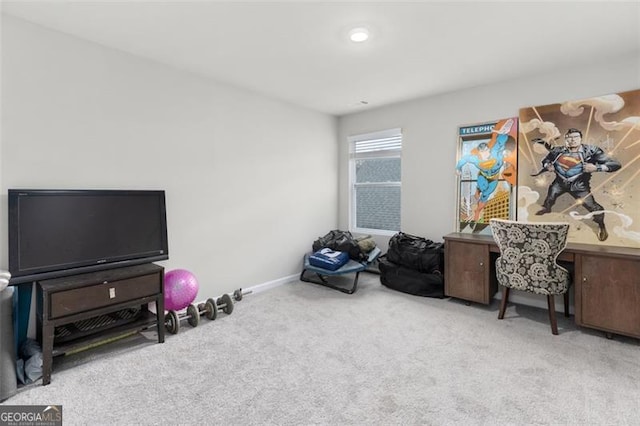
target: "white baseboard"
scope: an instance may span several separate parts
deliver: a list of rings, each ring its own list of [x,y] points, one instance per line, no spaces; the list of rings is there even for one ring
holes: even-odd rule
[[[523,293],[519,294],[515,291],[511,291],[509,298],[509,303],[521,304],[546,310],[547,308],[547,304],[546,297],[541,295],[536,295]],[[243,289],[243,293],[249,293],[247,292],[257,293],[269,290],[284,284],[298,280],[299,276],[298,274],[255,285],[249,288]],[[556,296],[555,298],[556,312],[564,312],[564,307],[563,296]],[[498,291],[493,298],[496,300],[502,300],[502,292]],[[571,297],[569,309],[571,314],[574,314],[573,301]]]
[[[250,292],[254,293],[258,293],[269,290],[284,284],[298,280],[300,274],[292,275],[267,282],[255,285],[249,288],[243,289],[243,293],[247,293]]]
[[[241,289],[244,295],[250,293],[254,294],[269,290],[284,284],[295,281],[300,277],[296,274],[271,281],[255,285],[251,287]],[[155,302],[151,302],[149,305],[149,310],[154,313],[156,313],[156,309]],[[190,303],[196,306],[206,302],[206,300],[201,300],[199,301],[194,301]],[[228,293],[229,295],[233,297],[233,293]],[[186,311],[184,309],[180,311]]]

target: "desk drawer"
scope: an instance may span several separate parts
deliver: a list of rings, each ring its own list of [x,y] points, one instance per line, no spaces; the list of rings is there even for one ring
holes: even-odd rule
[[[488,244],[475,244],[471,242],[445,240],[445,295],[479,303],[490,304],[497,287],[491,282],[491,258]]]
[[[52,293],[50,297],[49,319],[54,319],[128,301],[142,297],[155,295],[161,292],[161,278],[159,274],[150,274],[137,277],[108,282]]]
[[[640,273],[640,261],[631,259],[622,259],[599,256],[581,255],[576,266],[576,321],[578,325],[607,331],[633,337],[640,338],[640,284],[638,280]]]

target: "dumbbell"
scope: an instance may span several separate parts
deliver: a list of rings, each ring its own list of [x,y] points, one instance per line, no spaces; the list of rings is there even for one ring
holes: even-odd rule
[[[252,293],[252,290],[250,290],[245,292],[244,293],[240,287],[239,289],[235,290],[233,294],[233,299],[237,301],[241,301],[243,298],[245,296]]]
[[[193,327],[197,327],[199,325],[200,313],[198,309],[192,304],[187,307],[187,313],[181,314],[174,310],[170,310],[167,314],[165,320],[165,326],[168,332],[172,334],[177,334],[180,329],[180,321],[183,319],[187,319],[189,324]]]
[[[217,317],[218,309],[217,310],[216,302],[213,298],[209,298],[203,303],[198,304],[198,308],[199,314],[203,314],[209,319],[214,321]]]
[[[217,300],[217,307],[225,313],[225,314],[229,315],[233,312],[234,304],[233,306],[233,301],[230,295],[228,294],[224,294],[219,298]]]
[[[233,310],[233,302],[231,298],[228,294],[223,294],[217,301],[211,298],[204,303],[198,305],[199,314],[203,314],[209,319],[214,321],[217,317],[219,310],[227,314],[231,314]]]

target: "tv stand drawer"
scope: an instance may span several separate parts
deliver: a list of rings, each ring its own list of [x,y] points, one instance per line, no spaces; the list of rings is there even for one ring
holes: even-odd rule
[[[55,320],[72,315],[77,315],[99,309],[106,309],[110,306],[136,300],[163,293],[163,268],[152,264],[138,265],[75,275],[40,281],[38,288],[40,295],[38,313],[43,320]]]
[[[49,319],[53,319],[62,317],[128,301],[135,299],[153,295],[161,292],[158,279],[157,274],[148,275],[114,281],[105,281],[99,284],[63,291],[52,293],[50,297],[50,311]]]
[[[53,356],[84,349],[111,339],[129,335],[153,326],[157,329],[159,343],[164,342],[164,297],[163,293],[164,267],[149,263],[39,281],[37,287],[37,337],[42,346],[43,361],[43,385],[50,384]],[[116,313],[125,311],[128,309],[140,310],[140,315],[126,317]],[[149,311],[148,305],[151,301],[156,304],[155,315]],[[67,325],[66,334],[56,334],[56,328],[60,329]]]

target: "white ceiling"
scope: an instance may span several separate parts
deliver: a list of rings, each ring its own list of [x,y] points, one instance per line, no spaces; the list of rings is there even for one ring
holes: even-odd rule
[[[89,1],[77,2],[49,0],[45,1],[2,1],[3,12],[41,25],[240,87],[328,114],[342,115],[409,99],[457,90],[551,70],[604,61],[608,57],[627,55],[640,59],[640,1],[614,2],[539,2],[421,1],[404,2],[268,1],[241,2],[201,1]],[[372,35],[369,42],[358,44],[348,41],[347,32],[358,25],[368,27]]]

